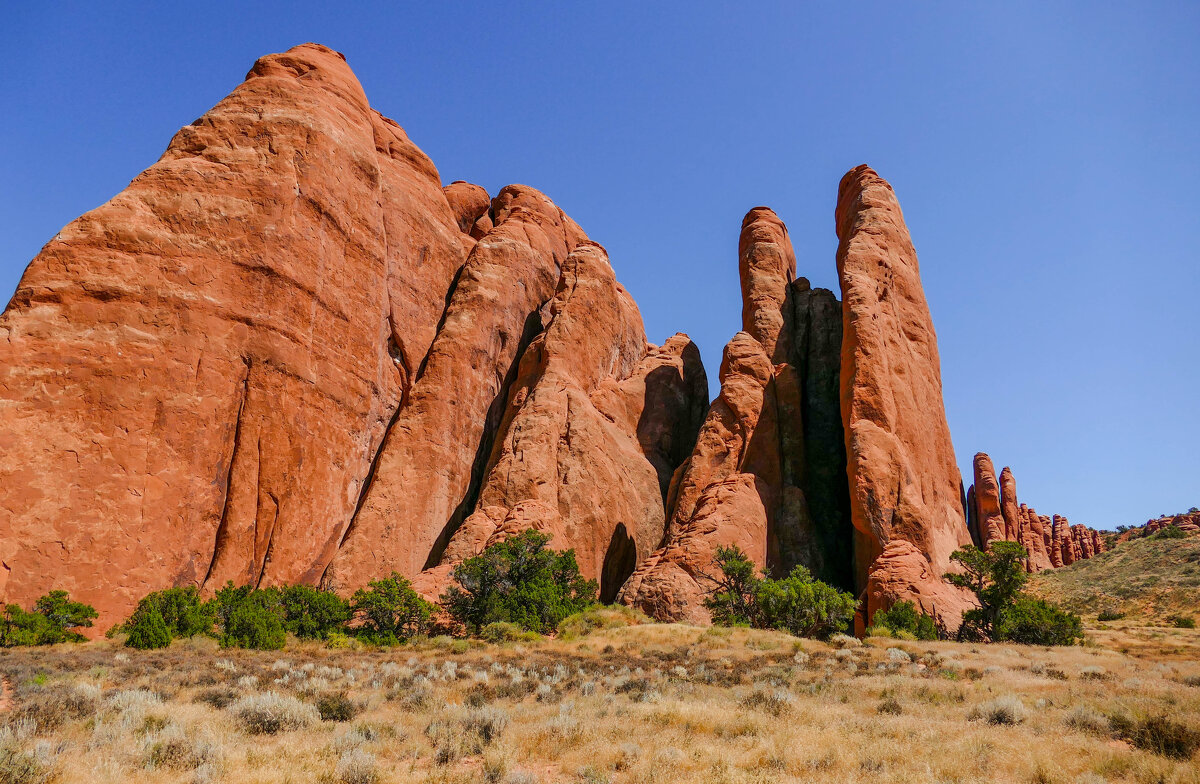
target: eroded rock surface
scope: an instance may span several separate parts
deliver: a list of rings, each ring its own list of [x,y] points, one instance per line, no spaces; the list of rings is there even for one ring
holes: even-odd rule
[[[917,259],[893,189],[871,169],[863,165],[850,171],[841,181],[835,218],[839,241],[837,264],[843,299],[843,335],[841,369],[841,395],[853,523],[856,530],[855,562],[859,583],[870,581],[885,593],[867,594],[866,618],[902,595],[913,599],[928,612],[936,612],[948,626],[956,626],[968,599],[958,592],[946,593],[941,575],[950,568],[949,554],[970,541],[963,502],[963,491],[944,411],[936,336],[921,284]],[[879,560],[887,545],[900,540],[913,546],[900,557],[898,546],[892,559]]]
[[[101,611],[99,630],[123,616],[144,593],[173,584],[199,584],[227,579],[264,584],[302,581],[321,574],[349,522],[373,455],[437,330],[446,293],[471,244],[458,229],[435,167],[395,123],[374,111],[339,53],[307,44],[255,62],[244,83],[203,117],[179,131],[161,158],[111,201],[67,225],[31,262],[0,322],[0,553],[4,598],[24,605],[50,588],[64,588]]]

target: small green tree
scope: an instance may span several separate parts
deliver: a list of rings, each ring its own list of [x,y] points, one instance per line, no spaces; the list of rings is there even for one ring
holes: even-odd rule
[[[1020,594],[1011,604],[1001,609],[997,617],[995,629],[995,639],[1033,645],[1072,645],[1083,638],[1082,622],[1079,616],[1064,610],[1044,600]]]
[[[581,576],[573,549],[560,552],[547,548],[550,536],[532,529],[506,540],[489,546],[479,555],[456,566],[451,575],[456,584],[450,586],[442,596],[442,605],[452,617],[476,634],[487,624],[503,621],[514,623],[525,629],[544,634],[555,630],[561,620],[594,604],[598,584]]]
[[[201,601],[198,589],[194,585],[153,592],[142,598],[129,619],[121,628],[127,633],[126,645],[135,648],[161,648],[177,637],[191,637],[212,632],[215,621],[215,603]],[[167,635],[164,641],[158,627],[160,622]]]
[[[1152,536],[1153,540],[1165,540],[1182,539],[1187,537],[1187,533],[1181,528],[1175,524],[1171,524],[1161,529]]]
[[[89,605],[81,602],[72,601],[66,590],[54,590],[36,600],[34,611],[46,618],[49,623],[44,643],[79,642],[86,639],[74,629],[91,627],[93,619],[98,617],[97,611]]]
[[[30,646],[43,644],[50,635],[50,622],[46,617],[38,613],[26,611],[16,604],[9,604],[4,607],[3,617],[0,621],[0,646],[5,647]]]
[[[282,603],[286,630],[303,639],[326,639],[330,633],[342,631],[351,614],[349,604],[335,593],[318,589],[307,585],[292,585],[282,591]]]
[[[853,619],[858,601],[853,594],[839,591],[830,585],[814,579],[810,571],[802,565],[796,565],[787,577],[779,579],[766,578],[760,581],[755,597],[764,627],[783,630],[800,637],[825,638],[834,633],[845,631]]]
[[[718,545],[713,564],[718,568],[719,577],[709,578],[716,586],[705,599],[704,604],[709,611],[714,624],[724,626],[748,626],[761,627],[762,623],[755,597],[759,582],[756,566],[737,546],[725,547]]]
[[[933,640],[938,639],[938,632],[936,624],[932,617],[919,611],[915,603],[909,600],[902,600],[886,610],[877,611],[872,620],[872,626],[883,627],[895,633],[911,635],[919,640]]]
[[[853,594],[842,592],[814,578],[806,567],[797,565],[786,578],[774,579],[757,576],[754,564],[739,548],[718,546],[714,561],[721,575],[710,579],[715,585],[704,603],[716,625],[737,625],[784,630],[797,636],[824,637],[846,630],[855,612],[857,601]]]
[[[172,636],[157,603],[143,599],[139,604],[125,625],[126,637],[125,646],[142,650],[164,648],[170,644]]]
[[[968,545],[952,553],[950,557],[962,566],[962,573],[947,573],[944,578],[952,584],[971,591],[981,606],[963,612],[959,635],[963,639],[976,638],[995,639],[995,625],[1001,610],[1011,605],[1027,580],[1022,561],[1028,557],[1026,549],[1016,542],[997,541],[991,543],[986,551]]]
[[[241,600],[232,605],[220,639],[222,647],[233,647],[263,650],[277,650],[285,647],[286,637],[279,591],[274,589],[258,589],[247,592]]]
[[[393,571],[389,577],[369,582],[367,588],[357,590],[350,600],[349,609],[354,619],[358,621],[359,633],[372,641],[382,644],[394,644],[428,632],[430,627],[435,606],[421,597],[413,588],[410,580]]]

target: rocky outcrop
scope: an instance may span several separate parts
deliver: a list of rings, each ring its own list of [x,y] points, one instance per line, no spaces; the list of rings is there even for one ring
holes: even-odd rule
[[[974,481],[969,497],[973,497],[976,508],[975,516],[977,520],[978,536],[976,537],[982,547],[986,548],[991,541],[1005,540],[1005,524],[1002,511],[1001,490],[992,461],[986,453],[977,453],[973,459]]]
[[[660,618],[705,622],[709,616],[703,606],[717,547],[738,545],[759,566],[779,575],[802,563],[822,578],[849,588],[852,584],[850,530],[842,429],[837,400],[841,337],[840,306],[831,291],[811,288],[806,278],[795,279],[795,258],[785,225],[770,209],[752,209],[743,221],[739,245],[739,266],[743,297],[743,328],[726,347],[721,368],[721,392],[709,410],[694,450],[672,483],[666,541],[633,575],[622,592],[622,600]]]
[[[435,167],[395,123],[374,112],[342,56],[323,47],[307,45],[258,60],[240,87],[200,119],[180,130],[160,159],[109,202],[68,225],[32,260],[0,322],[0,584],[5,600],[25,604],[50,588],[62,588],[99,608],[101,629],[122,616],[145,593],[165,586],[234,580],[265,584],[312,580],[333,556],[393,411],[409,389],[438,328],[446,292],[466,257],[471,241],[458,230]]]
[[[512,385],[474,513],[451,538],[442,561],[448,565],[481,551],[486,545],[533,526],[552,535],[551,546],[574,547],[583,575],[599,580],[602,600],[611,601],[636,565],[663,541],[665,488],[696,437],[707,400],[707,384],[695,344],[678,334],[660,349],[647,344],[637,306],[616,280],[603,247],[585,241],[565,259],[556,294],[545,310],[550,323],[522,355],[516,383]]]
[[[853,523],[856,530],[855,558],[857,582],[880,586],[878,596],[867,590],[866,617],[903,594],[954,627],[969,602],[965,595],[946,591],[940,576],[950,568],[950,553],[969,542],[963,491],[944,411],[936,336],[921,284],[917,259],[893,189],[868,167],[860,166],[848,173],[841,182],[835,219],[839,241],[837,263],[843,298],[841,394]],[[897,559],[880,559],[885,547],[895,541],[907,542],[904,571],[896,571]]]
[[[980,546],[985,548],[993,541],[1011,541],[1021,544],[1029,555],[1025,563],[1028,572],[1060,567],[1102,552],[1102,540],[1097,531],[1081,525],[1072,529],[1065,519],[1055,515],[1053,519],[1037,514],[1035,510],[1018,501],[1015,479],[1010,467],[1004,467],[997,482],[991,458],[984,452],[975,455],[975,482],[967,493],[974,506],[974,514],[979,521]]]
[[[585,238],[581,230],[542,194],[525,186],[510,186],[499,193],[491,206],[497,224],[471,251],[452,293],[437,336],[421,366],[418,378],[396,414],[377,456],[372,476],[338,552],[323,577],[326,586],[352,591],[377,575],[396,571],[409,576],[437,563],[449,536],[473,509],[473,501],[503,413],[507,387],[514,382],[522,352],[541,330],[540,307],[554,295],[561,262]]]
[[[571,263],[601,270],[604,290],[617,296],[620,330],[596,330],[612,316],[613,299],[583,297],[582,278],[561,269],[575,248],[587,257],[604,254],[545,195],[525,186],[508,186],[491,199],[481,187],[458,181],[444,188],[436,168],[395,123],[374,111],[342,56],[322,46],[305,45],[260,59],[232,95],[178,133],[161,159],[112,200],[64,228],[32,261],[0,324],[0,594],[24,606],[51,588],[64,588],[101,611],[95,633],[122,619],[144,593],[172,585],[318,583],[349,590],[393,569],[410,576],[445,559],[446,545],[475,509],[481,492],[530,526],[563,521],[555,546],[588,552],[586,570],[612,582],[660,542],[669,476],[690,450],[708,393],[696,349],[683,335],[658,348],[647,346],[636,310],[603,261]],[[569,416],[545,424],[569,429],[559,476],[526,474],[526,486],[558,484],[558,494],[506,489],[493,498],[489,467],[536,417],[514,415],[505,440],[500,433],[520,376],[535,403],[570,402]],[[566,324],[547,304],[571,280],[575,328],[561,336],[553,361],[523,363],[546,372],[521,377],[522,357],[546,326]],[[595,500],[591,518],[575,512]]]

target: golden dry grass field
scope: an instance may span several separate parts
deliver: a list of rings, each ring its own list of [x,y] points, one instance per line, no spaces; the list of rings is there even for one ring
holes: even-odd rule
[[[597,630],[576,639],[487,645],[445,640],[382,650],[336,650],[299,642],[275,653],[221,650],[212,641],[181,641],[157,653],[126,650],[112,641],[0,652],[6,687],[0,743],[0,782],[179,782],[383,784],[387,782],[870,782],[1146,782],[1200,783],[1200,757],[1175,759],[1159,725],[1138,723],[1159,716],[1193,729],[1200,728],[1200,631],[1113,625],[1089,630],[1089,644],[1068,648],[905,641],[879,638],[828,644],[765,631],[647,624]]]

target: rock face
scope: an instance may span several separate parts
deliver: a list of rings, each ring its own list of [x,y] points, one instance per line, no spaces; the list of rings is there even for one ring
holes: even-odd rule
[[[49,588],[64,588],[98,608],[107,624],[153,588],[230,580],[270,584],[314,579],[332,557],[394,408],[409,389],[437,329],[444,296],[473,243],[456,226],[435,168],[394,123],[373,111],[343,58],[322,46],[306,45],[258,60],[241,86],[200,119],[178,132],[161,159],[109,202],[68,225],[32,260],[0,322],[0,547],[6,600],[26,603]]]
[[[260,59],[230,96],[175,136],[163,157],[108,203],[68,225],[32,261],[0,322],[0,592],[23,606],[51,588],[62,588],[101,611],[95,633],[124,618],[141,595],[171,585],[318,583],[350,589],[394,568],[410,576],[444,559],[444,550],[481,495],[539,526],[562,524],[554,546],[579,548],[589,572],[616,581],[660,541],[667,478],[690,451],[708,394],[695,347],[680,335],[660,349],[647,346],[636,309],[583,231],[545,196],[525,186],[509,186],[492,199],[482,188],[459,181],[443,188],[437,169],[395,123],[374,111],[341,54],[311,43]],[[489,465],[524,460],[535,427],[569,435],[557,464],[552,451],[536,455],[550,475],[527,468],[521,486],[504,487]],[[528,417],[515,397],[521,390],[528,405],[569,406],[563,416]],[[522,356],[549,322],[536,358]]]
[[[532,527],[552,534],[552,547],[564,542],[575,548],[583,574],[599,580],[602,600],[611,601],[636,565],[661,543],[665,526],[664,487],[696,438],[705,406],[707,383],[695,344],[678,334],[660,349],[647,344],[637,306],[616,280],[602,247],[585,241],[565,259],[556,294],[546,309],[550,323],[522,355],[516,383],[512,385],[476,509],[451,539],[441,561],[447,565],[480,551],[488,544]]]
[[[949,554],[971,541],[966,524],[963,489],[944,412],[936,337],[920,281],[918,261],[892,187],[870,169],[862,165],[848,173],[841,182],[835,218],[839,241],[837,263],[843,298],[841,397],[854,529],[856,580],[867,583],[866,618],[893,601],[910,598],[954,627],[968,602],[965,595],[948,591],[940,576],[950,568]],[[890,542],[907,542],[904,573],[895,570],[897,559],[880,559]]]
[[[978,531],[976,538],[984,549],[992,541],[1005,540],[1005,524],[1002,511],[1001,492],[992,461],[986,453],[977,453],[973,459],[974,483],[968,497],[974,498]]]

